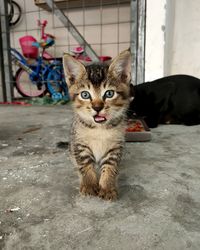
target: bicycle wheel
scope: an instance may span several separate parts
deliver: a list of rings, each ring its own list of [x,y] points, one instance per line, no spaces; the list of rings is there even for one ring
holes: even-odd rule
[[[19,5],[19,4],[14,1],[10,1],[10,10],[9,21],[9,25],[12,26],[16,25],[19,21],[21,17],[22,11],[20,6]]]
[[[8,3],[8,16],[9,24],[12,19],[14,14],[14,8],[11,2],[11,0],[9,0]]]
[[[15,86],[18,92],[24,97],[41,97],[45,95],[47,91],[46,85],[44,84],[42,84],[39,88],[38,86],[38,82],[31,81],[31,80],[28,73],[23,69],[21,68],[20,67],[16,73],[15,78]]]

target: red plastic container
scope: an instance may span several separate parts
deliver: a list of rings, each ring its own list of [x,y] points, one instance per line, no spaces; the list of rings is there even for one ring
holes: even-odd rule
[[[32,36],[26,35],[28,36],[21,37],[19,40],[22,50],[24,56],[28,58],[35,58],[33,59],[37,58],[38,54],[38,48],[33,46],[32,45],[33,42],[37,42],[37,40]]]

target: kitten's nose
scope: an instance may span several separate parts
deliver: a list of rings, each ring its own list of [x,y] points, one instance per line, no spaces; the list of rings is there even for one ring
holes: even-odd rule
[[[99,112],[103,109],[103,105],[98,106],[100,105],[96,106],[92,106],[92,107],[95,111]]]

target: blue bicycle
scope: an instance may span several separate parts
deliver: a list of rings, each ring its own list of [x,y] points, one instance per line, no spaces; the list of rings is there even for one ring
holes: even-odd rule
[[[44,28],[47,23],[46,19],[43,23],[38,22],[42,28],[42,38],[41,42],[37,42],[35,38],[31,36],[27,36],[20,38],[20,43],[22,47],[23,56],[15,49],[11,48],[11,59],[13,63],[20,66],[15,75],[15,86],[17,90],[22,96],[27,97],[39,97],[43,96],[48,92],[49,92],[53,100],[57,101],[62,100],[68,100],[69,98],[67,85],[65,81],[62,62],[62,59],[55,59],[49,54],[44,50],[51,46],[56,42],[53,36],[49,34],[44,33]],[[28,63],[30,59],[34,59],[32,64]],[[38,54],[39,48],[40,50],[39,57]],[[25,58],[30,58],[28,60]]]

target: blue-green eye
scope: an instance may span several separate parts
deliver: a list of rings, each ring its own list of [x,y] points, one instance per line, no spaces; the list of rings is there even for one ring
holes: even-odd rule
[[[90,93],[87,91],[82,91],[81,93],[81,97],[84,99],[90,99],[91,97]]]
[[[114,90],[107,90],[104,95],[104,98],[112,98],[114,95]]]

